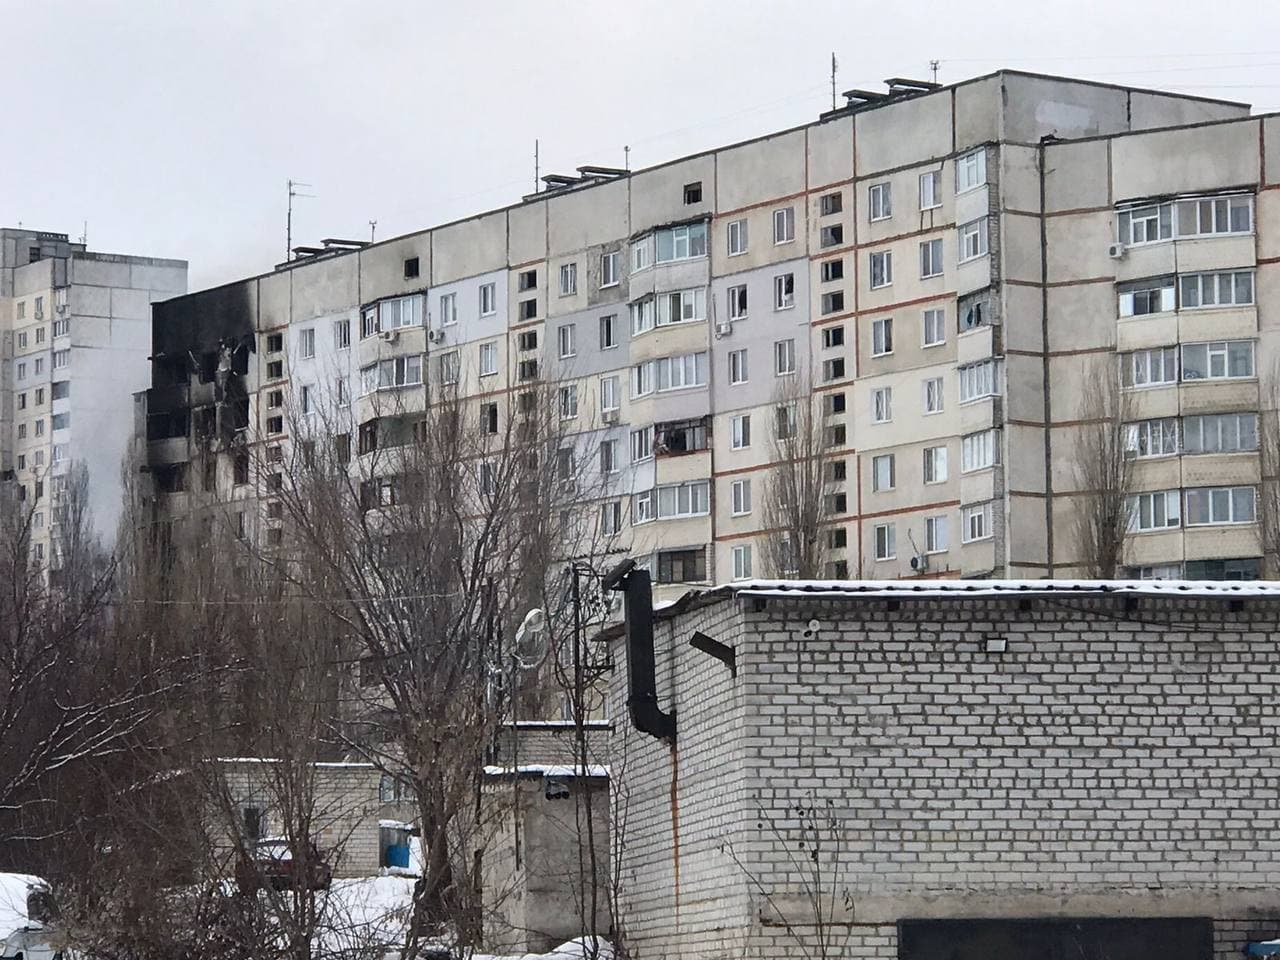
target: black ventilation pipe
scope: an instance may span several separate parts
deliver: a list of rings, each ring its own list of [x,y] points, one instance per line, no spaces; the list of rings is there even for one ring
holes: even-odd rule
[[[604,578],[603,589],[623,591],[629,692],[627,704],[633,726],[639,731],[672,744],[676,738],[676,719],[674,713],[663,712],[658,704],[656,685],[656,665],[654,645],[652,593],[650,574],[647,570],[636,568],[635,561],[628,559],[617,566]]]

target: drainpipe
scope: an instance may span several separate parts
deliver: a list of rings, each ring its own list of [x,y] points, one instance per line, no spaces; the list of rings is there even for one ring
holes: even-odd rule
[[[628,558],[604,578],[603,589],[623,592],[628,676],[628,708],[634,729],[670,744],[676,743],[676,718],[674,712],[663,712],[658,703],[656,685],[656,662],[654,646],[652,592],[650,575],[647,570],[636,568],[635,561]]]
[[[1046,554],[1046,576],[1051,578],[1055,575],[1054,540],[1054,500],[1052,450],[1051,364],[1049,342],[1049,277],[1047,259],[1046,163],[1047,159],[1046,144],[1057,139],[1053,134],[1041,138],[1038,148],[1040,211],[1040,233],[1042,329],[1042,363],[1044,399],[1044,460],[1045,482]]]

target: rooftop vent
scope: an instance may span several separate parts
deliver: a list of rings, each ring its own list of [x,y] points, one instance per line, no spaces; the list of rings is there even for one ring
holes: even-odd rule
[[[539,192],[525,195],[522,199],[526,201],[537,199],[546,194],[579,188],[618,179],[629,175],[627,169],[594,165],[584,165],[577,167],[577,175],[553,174],[542,175],[541,180],[545,188]]]
[[[925,94],[940,88],[940,84],[934,82],[914,80],[908,78],[894,77],[884,81],[888,90],[884,92],[859,89],[846,90],[842,95],[846,101],[844,106],[821,114],[819,119],[827,119],[888,102]]]

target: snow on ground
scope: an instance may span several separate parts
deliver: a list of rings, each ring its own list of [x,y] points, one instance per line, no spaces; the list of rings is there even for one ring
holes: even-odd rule
[[[27,896],[29,887],[43,885],[43,881],[32,875],[13,873],[0,873],[0,943],[16,931],[28,926],[30,922],[27,913]]]

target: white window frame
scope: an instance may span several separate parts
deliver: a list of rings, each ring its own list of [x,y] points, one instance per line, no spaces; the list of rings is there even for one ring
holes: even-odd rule
[[[947,515],[936,515],[925,518],[925,554],[938,554],[947,552],[949,548],[949,519]]]
[[[1179,300],[1179,309],[1195,310],[1254,305],[1256,301],[1255,270],[1218,271],[1180,275],[1178,284]],[[1227,298],[1223,298],[1223,282],[1225,278]]]
[[[785,207],[773,210],[773,226],[774,246],[794,242],[795,238],[795,207]]]
[[[752,513],[752,491],[750,478],[732,480],[731,485],[731,515],[735,517],[745,516]]]
[[[316,354],[316,339],[314,327],[303,328],[298,331],[299,343],[299,353],[302,359],[313,359]]]
[[[1179,367],[1180,379],[1185,382],[1193,383],[1222,380],[1244,380],[1256,378],[1256,341],[1240,339],[1219,341],[1186,343],[1180,344]],[[1188,376],[1188,353],[1204,349],[1204,376]],[[1248,373],[1232,373],[1233,353],[1239,353],[1238,348],[1242,345],[1247,345],[1248,365]],[[1221,373],[1215,373],[1215,365],[1221,363]]]
[[[455,291],[447,294],[442,294],[439,299],[440,321],[442,326],[451,326],[457,324],[458,320],[457,305],[457,296]]]
[[[601,276],[600,289],[606,289],[620,285],[619,256],[617,250],[601,254]]]
[[[1121,355],[1122,383],[1125,389],[1140,389],[1160,387],[1176,384],[1179,378],[1178,366],[1179,350],[1177,346],[1167,346],[1141,349],[1127,352]],[[1156,375],[1163,379],[1153,379]]]
[[[576,323],[566,323],[557,326],[557,342],[559,359],[568,359],[577,356],[576,343]]]
[[[921,211],[936,209],[942,205],[941,196],[941,183],[942,175],[940,170],[932,170],[919,174],[919,207]]]
[[[927,416],[942,413],[944,409],[944,377],[932,377],[925,379],[922,383],[922,390],[923,414]]]
[[[733,580],[738,581],[752,578],[752,548],[750,544],[733,546],[731,553],[733,572]]]
[[[959,401],[961,405],[977,402],[991,397],[1000,396],[1002,392],[1001,380],[1002,368],[1001,360],[994,358],[963,365],[957,368],[959,387]]]
[[[491,316],[497,312],[496,301],[496,282],[487,282],[479,286],[478,295],[479,316]]]
[[[478,365],[480,377],[498,374],[498,346],[497,341],[489,341],[479,344],[479,358]]]
[[[999,429],[988,429],[963,435],[961,439],[961,474],[971,473],[992,468],[1000,462],[1000,444]]]
[[[788,338],[774,341],[774,364],[775,376],[788,376],[797,373],[796,346],[794,338]]]
[[[795,285],[793,272],[774,276],[775,311],[789,310],[795,307]]]
[[[962,531],[962,543],[973,543],[992,539],[994,535],[992,503],[989,501],[984,503],[961,507]]]
[[[896,458],[893,453],[873,456],[871,462],[871,483],[872,493],[887,492],[896,489]]]
[[[727,228],[727,255],[731,257],[743,255],[748,252],[749,236],[748,221],[744,218],[728,222]]]
[[[608,375],[600,378],[600,394],[601,410],[605,412],[616,411],[620,409],[620,400],[619,377],[615,375]]]
[[[920,242],[920,273],[921,279],[928,279],[940,277],[944,274],[943,258],[944,260],[943,243],[942,238],[934,238]]]
[[[748,287],[746,283],[730,286],[726,289],[727,307],[727,315],[729,320],[738,321],[747,319],[749,308]]]
[[[989,249],[989,239],[988,218],[985,216],[958,226],[958,263],[966,263],[987,256]]]
[[[896,560],[896,531],[894,522],[873,525],[873,554],[875,562],[884,562]]]
[[[956,158],[956,190],[957,196],[983,186],[987,183],[986,164],[986,147],[979,147]]]
[[[1124,439],[1126,455],[1136,459],[1153,459],[1178,455],[1180,447],[1180,431],[1178,417],[1163,417],[1124,424]]]
[[[890,182],[886,181],[870,185],[868,189],[868,202],[869,222],[877,222],[892,219],[892,195]]]
[[[948,447],[944,445],[924,447],[922,473],[924,485],[932,485],[945,483],[948,479]]]
[[[893,285],[892,250],[870,252],[869,257],[869,288],[873,290],[883,289]]]
[[[560,264],[559,271],[559,296],[564,297],[577,295],[577,266],[576,261]]]
[[[577,383],[559,386],[557,407],[560,420],[569,420],[578,418],[578,396]]]
[[[1187,489],[1185,493],[1184,525],[1189,526],[1208,526],[1239,525],[1257,522],[1257,489],[1251,485],[1233,485],[1230,486],[1202,487]],[[1209,510],[1209,520],[1193,520],[1193,498],[1197,500],[1206,497]],[[1248,516],[1241,516],[1237,495],[1248,492]],[[1224,503],[1226,507],[1225,514],[1221,509]]]
[[[706,480],[692,480],[680,483],[661,485],[655,488],[656,516],[658,520],[684,519],[710,515],[710,482]]]
[[[1254,412],[1229,412],[1229,413],[1194,415],[1184,416],[1179,424],[1181,433],[1181,451],[1189,456],[1214,455],[1255,452],[1260,449],[1258,414]]]
[[[740,385],[748,382],[748,348],[740,348],[728,352],[728,379],[730,385]]]
[[[876,319],[872,321],[872,343],[871,356],[876,357],[888,356],[894,352],[893,331],[893,317]]]
[[[731,422],[730,448],[735,451],[749,448],[751,444],[751,419],[750,414],[739,414],[732,417]]]
[[[653,441],[654,430],[652,425],[630,430],[630,450],[632,463],[644,462],[654,458]]]
[[[880,424],[892,422],[892,387],[880,387],[872,390],[872,401],[871,408],[873,424]]]
[[[1176,489],[1142,492],[1128,497],[1126,501],[1127,521],[1127,530],[1132,533],[1140,533],[1161,531],[1178,528],[1181,524],[1181,492]]]
[[[922,347],[927,348],[943,345],[946,339],[946,311],[942,308],[930,308],[922,311]],[[931,329],[931,324],[937,325]],[[932,333],[934,339],[930,338]]]
[[[1172,276],[1129,285],[1127,289],[1117,291],[1118,304],[1117,309],[1118,315],[1123,318],[1138,316],[1147,316],[1174,311],[1176,307],[1176,285]],[[1158,309],[1139,309],[1140,303],[1145,303],[1153,294],[1156,295]]]

